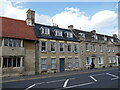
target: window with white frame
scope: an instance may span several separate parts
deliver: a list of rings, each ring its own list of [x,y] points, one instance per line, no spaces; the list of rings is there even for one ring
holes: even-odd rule
[[[86,43],[86,51],[90,51],[90,44]]]
[[[113,38],[110,39],[113,43],[114,39]]]
[[[103,64],[103,57],[99,56],[98,57],[98,64]]]
[[[49,35],[50,33],[50,29],[46,27],[41,27],[40,30],[41,30],[41,34],[45,34]]]
[[[42,71],[46,71],[47,69],[47,58],[41,58],[41,69]]]
[[[90,57],[88,55],[86,58],[86,65],[90,65],[91,64]]]
[[[99,51],[102,52],[103,51],[102,46],[103,45],[99,45]]]
[[[51,69],[56,69],[56,58],[51,58]]]
[[[96,52],[96,46],[97,45],[93,44],[93,51]]]
[[[97,40],[98,38],[98,36],[97,35],[93,35],[93,38]]]
[[[77,58],[75,58],[75,67],[78,68],[79,66],[79,59]]]
[[[55,30],[55,36],[62,36],[62,31],[60,30]]]
[[[107,48],[107,52],[110,52],[110,46],[105,47]]]
[[[51,42],[51,51],[54,52],[56,51],[56,42]]]
[[[70,44],[68,44],[68,52],[72,52],[72,45]]]
[[[64,43],[60,43],[60,52],[64,52]]]
[[[74,44],[74,48],[75,52],[78,52],[78,44]]]
[[[42,52],[46,52],[47,50],[47,42],[45,41],[41,41],[41,50]]]
[[[104,36],[103,38],[106,42],[107,41],[107,37]]]
[[[67,37],[69,38],[73,38],[73,34],[71,32],[67,32]]]
[[[12,67],[19,67],[24,65],[21,65],[21,60],[25,59],[22,57],[3,57],[3,68]]]
[[[110,63],[112,63],[111,57],[108,57],[109,64]]]
[[[116,63],[116,58],[117,57],[113,56],[113,63]]]
[[[72,58],[68,58],[68,67],[71,68],[72,68]]]
[[[85,33],[79,33],[79,35],[83,38],[85,38]]]

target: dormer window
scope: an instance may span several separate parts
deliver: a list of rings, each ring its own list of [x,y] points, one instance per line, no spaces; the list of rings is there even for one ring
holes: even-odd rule
[[[79,35],[83,38],[85,38],[85,33],[79,33]]]
[[[109,39],[113,42],[114,41],[113,38]]]
[[[41,27],[40,30],[41,30],[41,34],[45,34],[49,35],[50,33],[50,29],[45,27]]]
[[[105,37],[103,37],[105,41],[107,41],[107,37],[103,36]]]
[[[69,38],[73,38],[73,34],[71,32],[67,32],[67,37]]]
[[[60,30],[55,30],[55,36],[62,36],[62,31]]]
[[[98,36],[97,35],[93,35],[92,37],[97,40],[98,38]]]

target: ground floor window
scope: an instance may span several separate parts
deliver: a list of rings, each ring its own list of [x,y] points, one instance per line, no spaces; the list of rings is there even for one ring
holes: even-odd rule
[[[56,69],[56,58],[51,58],[51,67],[52,69]]]
[[[98,64],[103,64],[103,57],[99,56],[98,59]]]
[[[111,57],[108,57],[109,64],[110,63],[112,63]]]
[[[41,69],[42,71],[46,71],[47,69],[47,58],[42,58],[41,61]]]
[[[91,58],[87,56],[86,59],[86,64],[89,65],[91,64],[90,59]]]
[[[116,63],[116,58],[117,57],[113,56],[113,63]]]
[[[21,63],[24,58],[22,57],[3,57],[3,68],[12,67],[19,67],[24,65],[21,65]]]
[[[75,58],[75,67],[78,68],[79,66],[79,59],[77,58]]]
[[[68,67],[71,68],[72,68],[72,58],[68,58]]]

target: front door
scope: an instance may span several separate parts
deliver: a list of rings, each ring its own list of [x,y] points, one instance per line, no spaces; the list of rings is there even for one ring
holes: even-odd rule
[[[91,68],[95,68],[95,58],[92,58],[91,64]]]
[[[65,59],[64,58],[60,58],[60,72],[63,72],[65,68],[64,69],[65,65]]]

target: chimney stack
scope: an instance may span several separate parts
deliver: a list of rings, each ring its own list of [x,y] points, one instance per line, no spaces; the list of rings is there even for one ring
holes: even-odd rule
[[[69,30],[73,30],[74,28],[74,26],[73,25],[69,25],[68,28]]]
[[[117,35],[115,34],[112,35],[114,36],[112,37],[117,38]]]
[[[96,34],[96,30],[92,30],[91,33],[95,35]]]
[[[27,16],[26,21],[27,25],[32,26],[34,26],[35,20],[35,11],[31,10],[32,9],[28,9],[26,13],[27,13]]]

